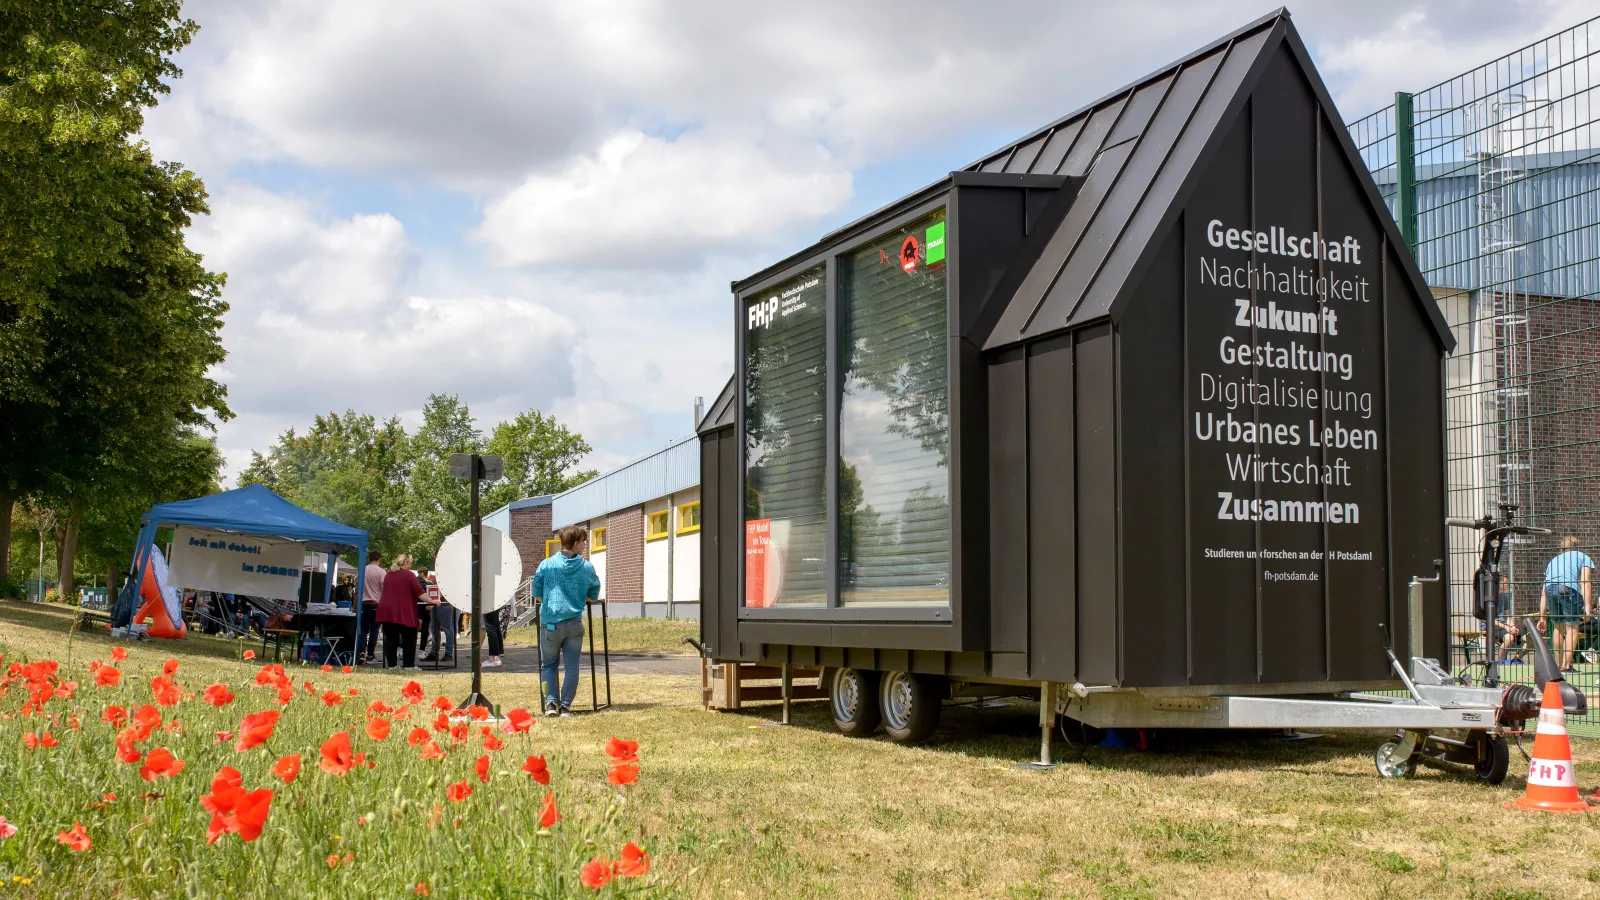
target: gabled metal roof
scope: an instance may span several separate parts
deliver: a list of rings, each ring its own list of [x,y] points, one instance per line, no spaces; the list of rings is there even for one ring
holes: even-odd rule
[[[981,336],[988,351],[1106,318],[1115,319],[1137,285],[1145,263],[1159,248],[1161,234],[1174,223],[1229,125],[1233,123],[1273,56],[1286,46],[1303,71],[1369,197],[1370,205],[1395,247],[1406,246],[1336,112],[1285,9],[1280,10],[971,164],[966,171],[1082,176],[1085,180],[1069,211],[1020,284],[988,336]],[[1438,306],[1422,299],[1432,297],[1409,252],[1398,253],[1444,347],[1454,344]]]
[[[736,418],[734,407],[735,393],[735,376],[730,376],[728,381],[696,428],[698,434],[735,424]]]

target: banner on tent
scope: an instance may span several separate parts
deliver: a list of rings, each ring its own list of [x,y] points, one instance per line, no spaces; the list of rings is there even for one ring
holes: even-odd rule
[[[275,540],[221,532],[211,532],[184,526],[175,529],[170,564],[171,583],[182,588],[240,594],[280,600],[297,600],[301,582],[304,548],[301,542]]]

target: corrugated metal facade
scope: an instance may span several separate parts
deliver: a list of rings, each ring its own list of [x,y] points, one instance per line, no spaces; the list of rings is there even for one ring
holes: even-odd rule
[[[1600,230],[1592,226],[1600,219],[1600,151],[1580,150],[1554,153],[1512,154],[1498,160],[1494,177],[1515,179],[1514,190],[1502,185],[1497,197],[1505,208],[1499,210],[1517,247],[1515,264],[1508,273],[1516,282],[1505,287],[1521,293],[1551,297],[1600,297]],[[1474,291],[1484,283],[1484,255],[1482,251],[1484,174],[1476,161],[1417,166],[1417,241],[1415,252],[1420,266],[1432,286]],[[1392,213],[1399,213],[1395,167],[1390,165],[1372,173]]]
[[[672,440],[665,448],[637,459],[555,497],[552,503],[552,526],[556,528],[593,519],[698,485],[700,476],[699,443],[694,434]]]

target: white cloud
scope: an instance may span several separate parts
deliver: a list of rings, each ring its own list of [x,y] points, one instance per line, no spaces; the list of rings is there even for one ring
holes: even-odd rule
[[[460,392],[484,423],[533,406],[557,412],[598,448],[590,464],[625,459],[686,430],[691,397],[718,391],[733,363],[730,282],[798,249],[877,189],[870,174],[900,165],[918,185],[938,178],[954,147],[992,133],[995,144],[1052,120],[1262,14],[1266,8],[1244,0],[1127,0],[1113,4],[1064,4],[1042,0],[931,0],[915,6],[842,0],[753,6],[708,0],[600,0],[566,5],[490,0],[443,5],[429,0],[189,0],[184,11],[203,25],[171,98],[151,115],[146,133],[159,155],[187,162],[212,183],[215,213],[192,232],[212,267],[229,271],[226,380],[239,418],[221,430],[231,464],[322,410],[414,411],[430,391]],[[1395,89],[1419,89],[1591,15],[1579,0],[1327,1],[1298,6],[1295,20],[1348,118],[1388,105]],[[406,196],[413,184],[456,197],[478,222],[432,216]],[[316,199],[290,195],[282,169],[308,176]]]
[[[350,409],[381,415],[418,410],[429,393],[459,393],[487,423],[527,408],[544,405],[573,391],[573,348],[581,328],[570,318],[538,302],[519,297],[466,293],[436,296],[415,292],[416,254],[399,222],[387,215],[365,215],[323,222],[309,204],[247,187],[223,191],[213,205],[214,213],[195,226],[190,241],[211,267],[229,272],[224,340],[230,355],[218,374],[230,387],[229,404],[239,417],[219,428],[219,441],[231,464],[238,466],[248,449],[265,449],[283,428],[306,425],[314,413]]]
[[[533,266],[587,264],[615,269],[662,264],[681,266],[686,256],[697,260],[707,253],[770,244],[798,223],[814,223],[842,208],[851,195],[851,174],[820,147],[798,148],[788,153],[775,153],[739,136],[693,132],[670,142],[629,129],[612,135],[593,156],[577,158],[556,173],[533,175],[487,207],[478,236],[503,264]]]

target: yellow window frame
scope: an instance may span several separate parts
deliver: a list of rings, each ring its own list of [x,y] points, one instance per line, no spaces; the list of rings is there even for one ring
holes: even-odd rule
[[[560,549],[560,540],[556,538],[546,540],[545,545],[545,558],[550,558],[556,551]]]
[[[607,528],[603,526],[594,529],[591,533],[590,538],[590,545],[591,553],[598,552],[602,552],[606,549],[605,536]]]
[[[677,535],[693,534],[701,529],[700,518],[700,501],[680,505],[677,509]],[[692,524],[688,524],[687,520],[691,512],[694,520]]]
[[[670,511],[665,510],[647,514],[646,540],[651,541],[666,538],[669,532],[670,522]]]

